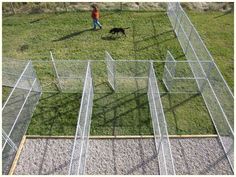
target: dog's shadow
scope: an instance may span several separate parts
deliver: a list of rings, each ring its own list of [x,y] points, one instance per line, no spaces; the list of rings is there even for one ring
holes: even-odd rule
[[[122,37],[121,36],[115,35],[105,35],[107,36],[102,36],[101,38],[102,40],[113,41],[118,39]]]

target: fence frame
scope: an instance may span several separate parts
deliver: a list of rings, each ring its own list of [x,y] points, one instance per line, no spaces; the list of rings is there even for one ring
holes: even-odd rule
[[[107,51],[105,51],[105,59],[107,67],[107,71],[108,81],[113,90],[114,92],[116,88],[116,72],[115,61]]]
[[[176,61],[172,55],[168,50],[167,52],[165,66],[164,65],[163,79],[162,79],[164,84],[168,91],[171,91],[173,79],[175,77]],[[169,86],[167,82],[168,79],[166,75],[168,74],[166,73],[168,73],[170,77],[171,83]],[[171,65],[172,66],[167,65],[170,63]],[[169,61],[172,61],[171,64]],[[171,58],[172,60],[169,59]]]
[[[147,93],[149,102],[150,112],[151,114],[154,133],[155,142],[158,158],[159,165],[160,175],[175,175],[175,170],[174,163],[172,155],[171,147],[168,134],[167,125],[161,99],[155,73],[153,66],[153,62],[150,62],[150,68],[148,82],[148,91]],[[157,104],[160,106],[157,106],[156,102],[160,102]]]
[[[28,61],[25,66],[21,74],[16,74],[14,75],[19,77],[18,78],[14,85],[15,86],[6,84],[8,85],[5,86],[12,87],[12,89],[5,102],[2,107],[2,115],[4,118],[5,114],[4,112],[6,108],[7,110],[8,104],[13,104],[9,101],[12,99],[16,99],[12,96],[18,92],[19,91],[15,89],[18,89],[24,91],[24,92],[19,95],[16,96],[20,96],[23,95],[23,99],[21,103],[20,101],[18,107],[14,109],[13,115],[9,115],[12,121],[9,127],[7,127],[7,133],[2,126],[2,137],[4,141],[2,145],[2,153],[6,153],[6,155],[9,153],[13,155],[16,153],[17,149],[19,146],[19,142],[17,142],[21,140],[21,134],[15,135],[14,131],[16,127],[16,124],[20,122],[22,119],[21,115],[23,110],[28,108],[27,106],[26,108],[26,103],[30,101],[30,94],[35,93],[37,94],[32,97],[36,99],[35,101],[29,104],[33,107],[31,109],[27,110],[27,115],[29,112],[29,114],[26,118],[24,115],[24,119],[27,118],[24,123],[24,128],[23,126],[21,130],[22,136],[23,136],[28,126],[33,113],[35,108],[38,103],[42,93],[40,85],[34,71],[33,66],[31,61]],[[26,78],[30,88],[25,88],[24,86],[18,85],[25,81],[25,77]],[[11,155],[4,163],[9,165],[13,159]],[[8,167],[3,166],[3,173],[7,173]],[[5,152],[5,149],[8,144],[11,147],[9,151]],[[12,135],[15,140],[13,141],[11,137],[12,137]],[[28,79],[32,79],[31,83]],[[26,75],[24,74],[30,74],[30,76]],[[31,73],[26,73],[27,71]],[[19,136],[20,137],[15,137],[15,136]],[[4,82],[3,85],[5,85]]]
[[[52,52],[50,50],[50,54],[52,63],[56,78],[57,78],[58,85],[57,86],[60,92],[61,90],[62,92],[62,88],[58,73],[56,65],[54,59]]]
[[[225,80],[214,61],[212,56],[206,47],[198,32],[197,31],[187,15],[179,3],[175,2],[168,2],[168,8],[167,13],[175,33],[184,52],[187,58],[187,53],[190,47],[193,52],[194,56],[199,63],[202,73],[206,78],[206,82],[202,84],[197,80],[196,81],[209,113],[216,130],[223,149],[228,160],[231,168],[234,173],[234,158],[228,154],[232,149],[227,150],[229,145],[224,143],[223,138],[220,131],[220,127],[223,125],[218,124],[217,119],[214,115],[211,109],[210,104],[212,104],[211,99],[209,103],[205,95],[206,91],[206,85],[208,84],[213,95],[213,100],[217,100],[214,103],[215,107],[219,107],[221,112],[223,116],[221,121],[226,121],[225,127],[229,133],[232,140],[232,144],[234,144],[234,131],[231,124],[230,124],[227,116],[224,109],[224,105],[222,106],[221,102],[223,98],[219,99],[211,82],[209,81],[211,72],[215,69],[219,77],[221,83],[223,83],[224,88],[220,88],[225,91],[230,98],[229,105],[233,105],[234,97],[228,85]],[[195,49],[193,44],[192,46],[191,37],[194,30],[195,34],[201,47],[204,51],[207,56],[208,60],[213,64],[209,66],[209,71],[206,73],[201,63],[199,57],[200,53],[199,55]],[[191,28],[189,35],[187,35],[185,30],[182,25],[181,20],[184,15],[187,20],[187,23]],[[183,46],[183,44],[179,35],[179,31],[180,27],[184,35],[187,40],[187,47]],[[197,77],[197,73],[193,70],[196,69],[190,63],[190,66],[195,78]],[[178,32],[176,26],[179,22]],[[181,19],[179,16],[181,12]],[[232,155],[234,156],[234,151]],[[174,17],[172,16],[174,13]],[[233,110],[230,111],[233,112]]]
[[[69,169],[69,175],[80,175],[84,174],[85,170],[86,160],[86,154],[88,146],[88,134],[86,138],[85,135],[87,133],[89,133],[91,120],[93,103],[93,83],[92,79],[90,66],[90,62],[88,61],[87,69],[85,78],[84,83],[84,85],[82,97],[80,108],[77,122],[77,126],[74,141],[72,152]],[[80,124],[80,120],[83,118],[82,116],[84,100],[85,100],[85,107],[86,111],[85,116],[85,121],[83,130],[83,132]],[[73,170],[73,166],[75,166],[74,161],[78,161],[78,168]],[[78,148],[80,151],[78,155],[76,157],[76,147],[78,143],[79,148]],[[80,142],[77,142],[77,137],[80,136]],[[87,124],[88,126],[87,132],[85,132],[85,128]],[[89,81],[89,88],[87,88],[87,84]],[[85,149],[83,149],[84,145],[85,143]],[[91,100],[91,104],[89,108],[89,106]],[[83,165],[81,170],[81,164]],[[89,93],[87,94],[87,89]]]
[[[180,63],[184,63],[189,64],[190,68],[192,69],[191,65],[194,64],[212,63],[213,67],[215,65],[214,61],[203,60],[203,61],[194,60],[180,61],[176,61],[173,57],[169,51],[167,53],[174,59],[170,61],[166,60],[167,61],[138,60],[115,60],[111,58],[113,68],[114,66],[114,71],[112,77],[116,83],[116,79],[134,79],[132,78],[141,79],[146,79],[149,81],[147,83],[148,89],[147,93],[151,112],[154,132],[154,134],[156,129],[160,135],[155,134],[155,140],[156,149],[158,153],[159,159],[164,159],[164,169],[160,167],[160,174],[175,174],[173,159],[171,152],[171,149],[168,136],[167,126],[160,96],[159,86],[158,85],[155,72],[153,65],[155,63],[160,63],[164,64],[164,72],[169,72],[173,80],[179,80],[183,79],[188,80],[194,80],[198,83],[198,79],[206,79],[209,84],[208,75],[209,77],[210,72],[204,75],[206,77],[197,77],[192,70],[193,77],[176,77],[174,73],[176,72],[176,64]],[[88,146],[88,133],[82,130],[80,123],[82,111],[82,108],[80,108],[79,112],[77,125],[72,152],[70,164],[69,174],[85,174],[84,173],[86,161],[86,154]],[[142,76],[116,76],[116,65],[118,62],[125,63],[129,62],[140,63],[144,63],[149,64],[149,74]],[[84,63],[87,63],[86,75],[84,80],[81,105],[82,105],[85,99],[86,85],[89,78],[91,83],[90,88],[92,93],[89,92],[88,97],[92,97],[92,101],[88,101],[86,105],[86,113],[87,121],[83,126],[89,126],[88,131],[89,133],[90,123],[91,122],[92,104],[89,112],[88,110],[89,104],[93,102],[93,80],[90,65],[94,62],[104,62],[104,60],[86,60],[82,61],[78,61]],[[72,168],[73,158],[76,153],[76,146],[77,134],[81,134],[81,139],[79,157],[79,165],[77,170],[73,173]],[[158,97],[161,112],[157,113],[156,103],[154,106],[155,114],[152,113],[151,104],[151,99],[155,100],[153,99]],[[51,52],[50,52],[54,70],[58,81],[60,84],[60,78],[57,70],[56,63]],[[150,73],[155,76],[152,78],[156,78],[151,82],[154,82],[155,92],[150,87]],[[168,64],[173,65],[173,74],[168,69]],[[57,60],[64,62],[78,62],[77,60]],[[162,118],[162,126],[158,119],[161,114]],[[167,142],[167,150],[163,147],[165,142]],[[107,74],[109,74],[109,67],[107,63]],[[4,139],[8,139],[7,135],[3,134]],[[225,117],[227,118],[222,107],[220,106]],[[51,62],[49,61],[45,61],[35,61],[38,62]],[[14,87],[9,98],[16,88]],[[175,93],[177,92],[172,92],[170,87],[169,92],[171,93]],[[207,104],[206,105],[208,110],[211,116],[212,117]],[[29,61],[26,66],[27,68],[31,61]],[[216,96],[218,105],[220,105],[219,101]],[[34,79],[34,83],[36,83],[38,79]],[[107,51],[105,54],[111,56]],[[73,78],[71,77],[61,77],[62,78]],[[20,80],[17,80],[16,85],[18,84]],[[21,77],[26,69],[24,69],[24,70],[20,77]],[[214,95],[216,95],[211,85]],[[32,88],[31,88],[27,96],[28,97],[30,92]],[[114,90],[117,85],[114,84]],[[199,88],[200,92],[204,90]],[[213,119],[213,123],[216,128],[214,120]],[[105,64],[107,61],[105,56],[105,58]],[[221,143],[223,142],[219,136]],[[3,107],[4,109],[7,100]],[[167,163],[172,164],[167,166]],[[41,90],[40,93],[45,92]],[[231,127],[230,126],[230,130],[233,131]],[[166,156],[170,158],[165,159]],[[81,164],[84,165],[80,168]],[[151,96],[149,95],[151,91]],[[227,121],[228,125],[230,123]],[[9,139],[8,142],[11,143]],[[204,72],[204,69],[201,70]],[[206,102],[204,98],[205,104]]]

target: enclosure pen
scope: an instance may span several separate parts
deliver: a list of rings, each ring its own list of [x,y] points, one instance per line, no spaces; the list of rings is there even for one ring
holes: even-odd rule
[[[10,111],[6,109],[10,99],[16,98],[11,96],[18,90],[18,94],[26,90],[27,92],[23,93],[25,100],[22,102],[18,112],[13,117],[16,122],[31,92],[34,91],[37,97],[36,102],[37,102],[42,92],[57,92],[48,85],[62,83],[60,91],[63,92],[76,93],[81,92],[81,87],[83,86],[82,98],[80,106],[74,143],[72,153],[69,174],[84,174],[85,172],[87,150],[93,103],[93,76],[91,66],[103,63],[107,66],[103,69],[107,69],[106,79],[114,89],[115,93],[130,92],[137,89],[138,92],[147,93],[148,97],[154,133],[155,144],[158,157],[159,174],[175,174],[174,162],[173,161],[165,117],[162,105],[158,83],[153,65],[159,65],[164,67],[162,78],[169,93],[200,93],[205,94],[211,91],[212,87],[207,90],[206,80],[209,78],[205,75],[195,75],[192,68],[200,63],[204,66],[208,68],[212,61],[198,61],[194,60],[180,61],[175,60],[168,50],[166,58],[166,61],[136,60],[115,60],[107,51],[105,54],[105,60],[101,61],[91,60],[86,61],[64,60],[56,60],[52,63],[48,61],[37,61],[33,64],[36,68],[38,64],[44,64],[47,69],[51,64],[52,73],[55,72],[58,74],[51,74],[58,80],[55,82],[46,77],[39,78],[42,88],[37,84],[38,80],[35,75],[31,60],[28,62],[20,77],[16,82],[14,87],[9,97],[3,107],[3,126],[5,133],[3,134],[4,138],[13,151],[17,150],[17,145],[14,145],[14,138],[12,139],[11,131],[16,130],[14,122],[11,128],[4,125],[9,125],[5,118]],[[227,133],[227,129],[220,129],[225,135],[220,137],[226,142],[230,141]],[[5,78],[11,80],[13,77],[8,77],[7,72],[4,72]],[[11,85],[8,81],[4,81],[7,85]],[[212,102],[212,106],[216,106],[216,102]],[[222,117],[217,119],[222,122]],[[20,139],[23,135],[18,137],[18,142]],[[207,74],[211,75],[212,70]],[[24,74],[28,71],[31,74]],[[14,66],[14,64],[4,66]],[[4,150],[3,155],[7,154]],[[94,77],[96,80],[96,73]],[[12,130],[8,131],[9,128]],[[18,109],[13,109],[17,111]]]
[[[214,141],[213,145],[224,154],[222,159],[228,162],[223,165],[228,167],[231,173],[234,169],[234,96],[197,31],[179,3],[172,2],[168,4],[167,13],[169,20],[180,44],[179,53],[184,54],[187,60],[180,60],[168,50],[163,55],[164,60],[152,60],[145,56],[145,60],[138,60],[138,55],[134,52],[135,60],[123,60],[108,50],[94,51],[79,49],[83,52],[87,52],[88,56],[75,59],[57,59],[51,51],[47,59],[31,61],[22,61],[9,58],[3,58],[2,73],[2,86],[9,90],[9,95],[3,103],[2,112],[2,162],[3,174],[8,174],[9,170],[22,138],[25,134],[34,112],[37,104],[43,102],[43,106],[39,108],[45,117],[52,116],[48,122],[54,122],[55,118],[66,120],[68,124],[64,131],[54,131],[59,135],[65,132],[73,136],[74,140],[65,154],[70,160],[66,173],[70,175],[81,175],[86,174],[86,161],[89,148],[89,137],[94,131],[96,135],[111,135],[115,137],[127,135],[131,137],[135,135],[152,135],[153,142],[148,142],[154,151],[152,159],[157,158],[154,164],[156,171],[151,168],[153,173],[164,175],[173,175],[177,173],[176,166],[183,165],[183,162],[175,162],[174,153],[180,151],[175,147],[179,142],[170,143],[169,136],[174,128],[178,129],[175,115],[168,117],[170,110],[174,112],[179,103],[172,106],[170,100],[171,94],[178,95],[173,102],[184,94],[197,96],[204,98],[195,104],[196,108],[202,107],[204,114],[193,118],[199,118],[198,122],[193,119],[189,122],[194,122],[198,132],[199,120],[204,120],[206,113],[209,118],[209,125],[205,128],[207,133],[216,131],[221,147],[217,146],[218,141]],[[45,120],[40,113],[37,121],[32,129],[41,129],[41,125]],[[43,98],[42,94],[54,94],[60,98],[51,102]],[[56,125],[63,130],[64,122],[59,120]],[[141,42],[133,40],[134,50],[138,50],[136,45]],[[182,114],[191,112],[193,107],[189,106],[189,110],[184,110]],[[44,132],[48,127],[52,127],[50,123],[45,123]],[[185,139],[186,147],[193,145]],[[127,144],[120,146],[125,151],[133,146],[125,149]],[[153,19],[150,20],[157,36]],[[70,101],[73,102],[71,106],[65,107]],[[153,56],[160,53],[151,51]],[[54,95],[49,95],[50,99],[55,99]],[[61,99],[63,108],[59,110]],[[201,141],[194,139],[193,144]],[[114,147],[115,142],[108,141]],[[170,120],[176,123],[175,128]],[[139,49],[145,50],[145,47],[139,47]],[[91,59],[90,57],[91,53],[95,53]],[[203,152],[206,147],[203,143]],[[190,128],[185,125],[192,134]],[[183,119],[180,124],[187,120]],[[116,154],[113,149],[112,155]],[[127,164],[122,160],[120,163]],[[187,131],[180,128],[182,132]],[[93,128],[93,121],[96,122]],[[42,135],[52,135],[46,133]],[[217,155],[212,157],[217,159]],[[141,165],[133,164],[137,167]],[[138,147],[142,146],[140,142]],[[47,110],[48,114],[44,115]]]

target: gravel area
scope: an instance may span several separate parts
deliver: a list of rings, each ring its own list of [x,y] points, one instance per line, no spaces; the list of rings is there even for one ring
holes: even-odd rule
[[[197,175],[223,175],[232,174],[231,168],[229,163],[219,142],[217,138],[193,138],[189,139],[185,138],[186,139],[171,139],[170,143],[171,143],[172,150],[174,161],[176,172],[177,174],[188,175],[186,174]]]
[[[86,174],[90,175],[94,174],[99,175],[107,174],[112,175],[117,174],[121,175],[128,174],[144,175],[159,174],[158,167],[158,160],[153,139],[91,139],[89,143],[89,150],[86,162]],[[229,164],[219,143],[216,138],[171,138],[170,141],[175,165],[176,173],[185,175],[190,174],[200,174],[204,175],[211,174],[216,174],[220,175],[227,174],[232,174]],[[34,175],[57,174],[64,175],[68,173],[71,151],[73,143],[73,139],[27,139],[17,164],[15,171],[15,175],[34,174]]]
[[[68,172],[68,164],[70,163],[71,149],[73,145],[73,140],[71,139],[27,139],[25,143],[25,145],[22,151],[15,170],[15,174],[18,175],[44,175],[48,174],[61,175],[66,175]]]
[[[92,175],[96,174],[105,175],[142,175],[140,174],[147,175],[152,175],[159,174],[158,159],[154,143],[154,139],[111,139],[106,140],[91,140],[89,146],[89,152],[87,160],[86,169],[86,174]]]

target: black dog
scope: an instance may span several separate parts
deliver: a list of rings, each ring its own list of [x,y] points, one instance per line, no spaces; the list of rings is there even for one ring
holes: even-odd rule
[[[130,27],[126,28],[113,28],[108,32],[112,34],[117,34],[117,36],[119,32],[120,33],[126,36],[125,29],[128,29]]]

